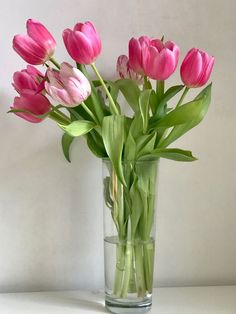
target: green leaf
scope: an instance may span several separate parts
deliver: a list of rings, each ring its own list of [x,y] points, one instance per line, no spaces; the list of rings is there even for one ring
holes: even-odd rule
[[[141,92],[139,98],[139,103],[140,111],[143,123],[143,133],[145,134],[147,131],[148,126],[149,112],[149,101],[152,90],[145,90]]]
[[[142,159],[161,158],[171,159],[171,160],[188,162],[197,160],[197,158],[193,156],[191,151],[184,150],[176,148],[157,148],[148,155],[142,157]]]
[[[62,137],[62,138],[61,142],[64,155],[68,162],[71,162],[69,152],[70,154],[70,147],[74,139],[75,138],[71,136],[66,133],[64,133]]]
[[[154,149],[156,138],[156,133],[150,133],[152,134],[142,136],[137,139],[137,156],[138,158],[142,156],[143,155],[149,154]]]
[[[131,133],[132,132],[129,132],[127,138],[125,142],[124,151],[124,160],[128,161],[132,161],[135,160],[136,156],[136,144],[134,139]]]
[[[200,123],[203,119],[207,112],[211,99],[211,84],[210,84],[201,92],[199,94],[195,99],[195,105],[197,108],[196,112],[194,109],[195,114],[193,118],[187,121],[183,124],[175,126],[171,131],[167,137],[160,142],[158,146],[161,147],[166,147],[180,137],[185,133]],[[179,110],[182,106],[178,108]]]
[[[112,163],[118,178],[122,183],[126,186],[125,178],[124,177],[122,165],[122,156],[124,141],[124,135],[125,121],[124,116],[118,115],[110,115],[112,116],[108,116],[104,117],[102,127],[102,135],[105,147],[108,155]]]
[[[77,120],[79,121],[75,121],[68,125],[63,125],[59,124],[60,127],[68,134],[73,137],[77,137],[83,135],[87,133],[94,128],[95,124],[93,122],[85,120]]]
[[[168,113],[165,117],[158,121],[156,127],[164,127],[168,128],[177,125],[183,124],[194,119],[201,111],[202,101],[201,99],[197,100],[194,100],[183,105],[175,109]]]
[[[116,87],[117,86],[124,96],[129,105],[130,105],[134,112],[138,112],[139,108],[139,99],[140,91],[137,85],[133,80],[129,79],[122,79],[115,82]]]
[[[151,118],[151,122],[155,122],[158,119],[163,116],[164,112],[165,105],[166,105],[168,101],[172,98],[184,88],[184,85],[177,85],[169,88],[164,94],[160,100],[159,98],[159,103],[157,107],[156,111],[152,119]]]
[[[100,158],[104,158],[108,156],[107,155],[103,142],[102,138],[98,133],[93,130],[89,133],[87,133],[87,144],[92,153],[96,156]]]

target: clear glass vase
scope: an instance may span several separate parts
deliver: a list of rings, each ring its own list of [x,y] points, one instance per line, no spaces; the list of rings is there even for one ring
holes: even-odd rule
[[[113,313],[144,313],[150,310],[152,302],[153,275],[154,265],[155,239],[155,201],[156,183],[158,164],[158,160],[138,161],[129,161],[122,164],[126,185],[122,184],[117,176],[109,159],[103,159],[103,166],[104,208],[104,243],[105,277],[105,300],[107,309]]]

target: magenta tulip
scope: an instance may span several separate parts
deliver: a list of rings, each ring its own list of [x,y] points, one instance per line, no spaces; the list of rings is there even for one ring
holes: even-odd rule
[[[151,40],[150,45],[146,47],[143,53],[143,64],[146,75],[153,79],[158,80],[166,80],[175,70],[177,66],[180,52],[179,48],[176,44],[171,41],[166,42],[165,45],[160,39]]]
[[[33,19],[29,19],[26,24],[27,30],[27,35],[15,35],[13,39],[13,49],[28,63],[36,65],[44,63],[50,59],[54,53],[56,45],[55,40],[48,30],[39,22]]]
[[[214,62],[214,57],[213,57],[209,55],[205,52],[195,48],[192,48],[187,54],[184,59],[181,66],[180,70],[181,76],[183,82],[187,87],[192,88],[200,87],[206,84],[209,79],[210,76],[213,68]]]
[[[143,63],[143,53],[146,47],[149,46],[151,41],[149,37],[145,36],[141,36],[141,37],[137,39],[133,38],[129,41],[129,64],[131,69],[136,72],[142,75],[146,74],[145,73]]]
[[[101,41],[99,36],[94,26],[91,22],[86,22],[84,23],[78,23],[75,25],[73,30],[69,29],[64,30],[63,37],[64,43],[68,52],[72,58],[77,62],[81,64],[89,64],[93,63],[101,52]]]
[[[13,76],[13,84],[12,84],[18,93],[22,93],[26,90],[31,90],[36,92],[36,93],[41,91],[44,87],[44,75],[34,67],[29,65],[28,64],[27,68],[20,71],[15,72]]]
[[[143,76],[133,71],[130,67],[129,60],[127,56],[125,55],[120,55],[117,60],[117,64],[116,69],[117,67],[117,72],[122,79],[131,79],[136,81],[139,83],[143,82]]]
[[[82,102],[87,99],[91,92],[91,87],[89,81],[81,71],[65,62],[61,64],[60,71],[52,69],[47,69],[47,77],[50,82],[45,82],[45,88],[49,95],[55,100],[69,107],[74,107]]]
[[[20,96],[16,97],[15,97],[13,105],[10,109],[20,109],[27,110],[31,112],[36,115],[42,115],[50,111],[51,107],[51,105],[48,99],[44,96],[40,94],[35,94],[35,92],[31,90],[25,90]],[[42,119],[34,116],[29,113],[19,112],[15,112],[15,114],[24,119],[30,122],[34,123],[38,123],[44,120]]]

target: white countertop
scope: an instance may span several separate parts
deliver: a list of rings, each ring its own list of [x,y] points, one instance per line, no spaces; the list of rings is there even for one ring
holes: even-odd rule
[[[0,294],[0,314],[70,314],[74,313],[78,314],[82,314],[108,313],[104,307],[103,294],[98,292],[74,291],[63,291],[59,292],[47,292],[25,293],[10,293]],[[150,313],[161,314],[236,314],[236,286],[213,286],[209,287],[191,287],[169,288],[159,288],[154,290],[153,307]]]

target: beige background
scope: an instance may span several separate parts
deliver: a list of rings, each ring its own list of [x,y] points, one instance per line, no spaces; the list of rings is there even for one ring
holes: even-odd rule
[[[236,41],[236,1],[232,0],[128,0],[111,1],[59,0],[55,1],[9,0],[2,3],[0,13],[0,95],[1,99],[0,120],[0,292],[53,289],[86,288],[97,288],[103,285],[102,201],[101,180],[101,163],[90,154],[83,140],[78,140],[72,151],[72,165],[67,164],[61,153],[60,142],[61,133],[50,120],[35,126],[6,113],[15,94],[11,86],[12,73],[24,67],[25,63],[11,50],[11,40],[14,34],[25,32],[25,19],[32,17],[39,19],[51,30],[58,42],[57,57],[59,61],[69,59],[64,49],[61,37],[62,30],[78,21],[90,20],[95,23],[103,41],[103,51],[97,65],[105,77],[114,77],[116,57],[127,50],[127,42],[130,37],[145,34],[159,37],[165,34],[166,39],[172,39],[181,46],[181,60],[188,49],[194,46],[204,49],[216,57],[216,64],[212,78],[214,82],[212,104],[207,117],[201,125],[176,143],[180,147],[192,150],[199,157],[199,161],[187,164],[168,161],[161,161],[159,181],[158,236],[155,281],[155,285],[191,285],[236,284],[236,201],[235,174],[236,170],[235,155],[236,105],[235,101],[236,67],[235,59]],[[170,82],[179,82],[178,70]]]

